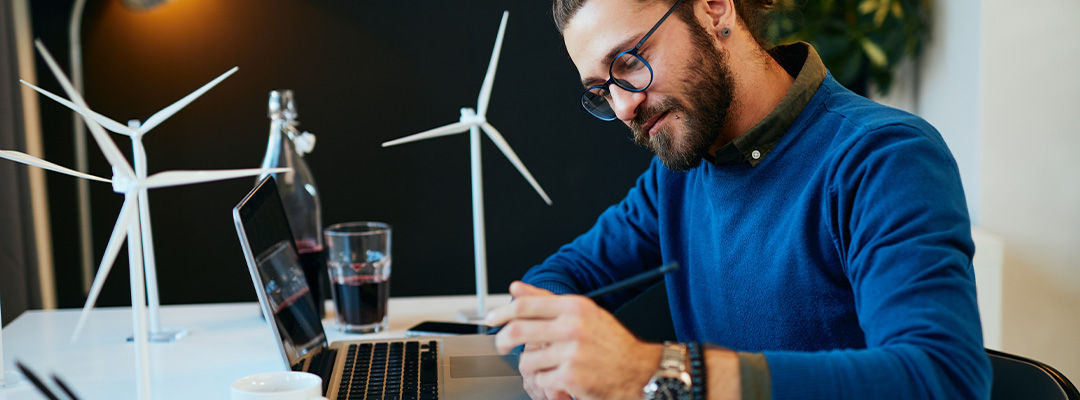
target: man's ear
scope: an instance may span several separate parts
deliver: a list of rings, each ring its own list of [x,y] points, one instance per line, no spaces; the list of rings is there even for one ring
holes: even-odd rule
[[[703,25],[710,34],[719,39],[722,39],[721,32],[724,28],[734,29],[738,19],[737,18],[733,2],[735,0],[705,0],[705,13],[707,17],[707,21],[702,21]]]

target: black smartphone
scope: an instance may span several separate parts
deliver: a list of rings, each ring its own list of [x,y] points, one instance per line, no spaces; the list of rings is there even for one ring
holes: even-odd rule
[[[475,334],[486,334],[491,327],[485,325],[451,322],[426,321],[409,328],[406,333],[406,336],[454,335]]]

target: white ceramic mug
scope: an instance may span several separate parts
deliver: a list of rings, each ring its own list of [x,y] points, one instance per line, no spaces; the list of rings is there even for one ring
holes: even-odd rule
[[[248,376],[235,381],[231,386],[231,400],[327,400],[321,396],[322,381],[319,376],[305,372],[288,371],[286,372],[276,372],[264,373]]]

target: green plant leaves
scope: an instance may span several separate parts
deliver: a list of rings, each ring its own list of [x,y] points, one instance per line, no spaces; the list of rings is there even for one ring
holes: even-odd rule
[[[888,67],[888,58],[882,48],[868,38],[864,38],[859,42],[866,56],[875,67]]]
[[[893,70],[904,58],[917,56],[929,36],[929,20],[932,4],[931,0],[778,0],[766,31],[768,40],[774,43],[788,43],[796,41],[806,41],[815,46],[826,66],[842,84],[857,91],[866,87],[871,79],[883,95],[891,88]]]

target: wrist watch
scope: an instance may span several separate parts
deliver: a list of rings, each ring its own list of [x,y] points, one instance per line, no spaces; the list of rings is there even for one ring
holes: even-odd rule
[[[681,343],[665,342],[658,370],[650,379],[643,389],[643,400],[691,400],[693,396],[690,368],[686,345]]]

